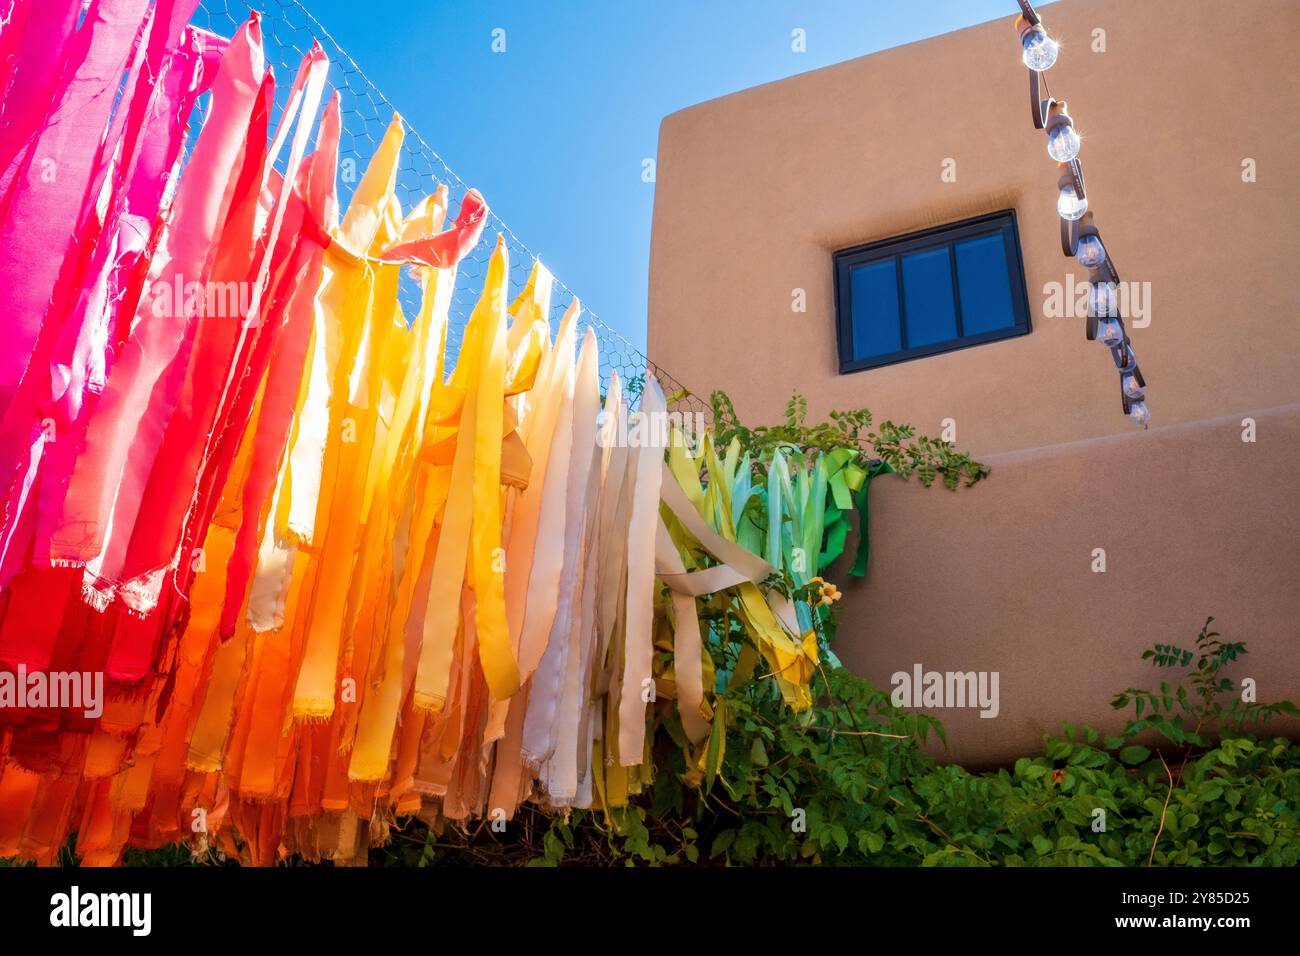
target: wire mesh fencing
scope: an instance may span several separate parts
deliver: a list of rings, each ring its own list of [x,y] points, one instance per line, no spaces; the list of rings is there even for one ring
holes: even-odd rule
[[[266,61],[277,73],[277,110],[282,110],[290,82],[313,42],[319,42],[330,60],[326,97],[339,93],[342,125],[339,156],[341,169],[355,174],[339,176],[339,199],[344,208],[397,110],[318,20],[297,0],[201,0],[192,21],[195,26],[229,38],[256,11],[260,16]],[[481,240],[461,263],[449,313],[447,348],[451,357],[459,351],[463,331],[482,288],[497,233],[503,236],[510,253],[510,295],[522,289],[537,257],[497,214],[491,212]],[[584,305],[579,322],[579,336],[589,327],[595,331],[600,347],[602,383],[607,383],[616,371],[634,405],[638,402],[647,375],[654,375],[671,401],[670,408],[680,413],[710,415],[707,404],[684,387]],[[406,136],[397,177],[397,196],[407,211],[441,184],[447,186],[451,210],[456,210],[469,187],[414,128],[404,121]],[[550,320],[554,330],[575,295],[557,276],[554,283]],[[398,298],[408,316],[414,315],[419,303],[419,287],[404,271]],[[478,185],[491,206],[491,183]]]

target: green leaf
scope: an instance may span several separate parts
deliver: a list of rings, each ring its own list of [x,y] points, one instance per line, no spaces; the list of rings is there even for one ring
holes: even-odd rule
[[[705,767],[705,794],[709,793],[720,769],[725,751],[726,723],[726,698],[720,698],[716,701],[713,719],[713,724],[708,743]]]
[[[1151,755],[1151,751],[1146,747],[1138,745],[1132,745],[1124,747],[1120,752],[1119,757],[1120,761],[1125,764],[1131,766],[1140,764],[1146,761]]]

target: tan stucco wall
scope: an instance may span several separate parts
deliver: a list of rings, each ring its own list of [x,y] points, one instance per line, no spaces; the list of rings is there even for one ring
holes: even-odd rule
[[[1254,413],[1258,442],[1242,443],[1241,415],[992,456],[993,478],[956,494],[887,476],[873,483],[871,494],[872,563],[865,580],[848,579],[842,565],[829,575],[845,591],[837,651],[846,665],[884,689],[895,671],[911,671],[915,662],[935,671],[999,671],[1000,714],[991,720],[968,710],[935,711],[949,729],[949,757],[969,763],[997,762],[1033,751],[1044,733],[1081,721],[1116,732],[1124,723],[1108,705],[1114,694],[1130,686],[1157,687],[1163,676],[1138,655],[1156,641],[1190,647],[1201,624],[1212,614],[1226,641],[1246,640],[1248,656],[1228,673],[1257,680],[1259,700],[1300,699],[1300,495],[1295,494],[1300,461],[1300,404]],[[1093,572],[1093,551],[1105,550],[1105,573]]]
[[[1084,140],[1081,157],[1097,222],[1124,279],[1150,283],[1152,323],[1131,333],[1148,385],[1154,428],[1139,432],[1121,415],[1116,374],[1103,347],[1084,341],[1082,320],[1043,317],[1044,285],[1085,271],[1060,251],[1055,203],[1057,171],[1032,125],[1012,17],[704,103],[666,118],[661,129],[651,261],[649,339],[651,358],[700,395],[725,387],[746,422],[775,421],[793,389],[808,396],[811,415],[859,405],[932,434],[954,418],[958,445],[995,466],[988,483],[956,494],[887,478],[872,486],[872,571],[865,582],[847,587],[838,649],[848,664],[885,686],[896,669],[995,669],[1001,672],[1002,717],[993,721],[947,712],[953,756],[971,762],[1007,759],[1068,719],[1117,725],[1107,705],[1112,692],[1151,676],[1136,655],[1156,639],[1189,642],[1208,613],[1254,651],[1244,672],[1260,680],[1261,696],[1300,699],[1300,410],[1300,209],[1294,175],[1300,132],[1293,113],[1300,86],[1300,3],[1254,0],[1227,7],[1217,0],[1067,0],[1042,9],[1048,29],[1063,42],[1060,61],[1048,74],[1054,94],[1065,97]],[[838,249],[1006,208],[1017,210],[1034,329],[1031,335],[848,375],[837,373],[831,256]],[[1241,419],[1250,414],[1260,421],[1257,443],[1241,442]],[[1108,573],[1088,569],[1095,547],[1107,549]],[[1106,30],[1107,53],[1090,51],[1093,28]],[[1259,182],[1242,183],[1245,158],[1256,160]],[[790,310],[795,288],[806,289],[807,313]],[[946,158],[956,160],[956,182],[940,179]]]
[[[1132,430],[1120,410],[1117,377],[1102,346],[1084,341],[1082,320],[1042,317],[1043,286],[1087,273],[1060,251],[1055,203],[1058,172],[1030,118],[1026,75],[1010,18],[866,57],[692,107],[664,119],[660,134],[649,291],[650,358],[700,395],[724,386],[744,419],[773,420],[794,388],[807,393],[812,414],[859,405],[934,433],[953,417],[959,445],[986,454]],[[1060,59],[1048,74],[1053,93],[1066,98],[1084,141],[1081,157],[1098,224],[1124,279],[1151,283],[1152,325],[1132,332],[1157,425],[1296,401],[1300,374],[1300,197],[1295,178],[1300,132],[1295,112],[1300,85],[1300,3],[1256,0],[1226,6],[1219,0],[1068,0],[1043,8],[1047,27],[1063,41]],[[849,375],[837,374],[831,257],[835,250],[1005,208],[1017,210],[1034,331],[1027,336]],[[1094,27],[1106,30],[1107,53],[1089,50]],[[1256,159],[1259,182],[1241,182],[1245,157]],[[792,289],[806,289],[807,313],[792,313]],[[941,182],[941,163],[956,160],[956,182]]]

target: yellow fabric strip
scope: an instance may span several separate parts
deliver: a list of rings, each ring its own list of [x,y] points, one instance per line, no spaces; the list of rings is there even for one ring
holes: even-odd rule
[[[503,238],[499,238],[490,263],[481,305],[479,388],[474,441],[473,508],[471,547],[474,571],[476,640],[484,676],[494,699],[510,697],[519,689],[520,679],[507,623],[504,595],[505,566],[501,532],[502,513],[501,474],[506,374],[506,323],[505,318],[506,278],[509,272],[508,253]]]
[[[450,488],[433,567],[414,693],[414,705],[422,711],[439,712],[446,703],[461,590],[470,569],[474,587],[481,589],[486,600],[479,600],[487,627],[484,672],[491,668],[490,685],[501,698],[517,691],[520,682],[506,623],[502,577],[492,566],[500,563],[500,468],[504,423],[504,284],[508,269],[508,254],[500,237],[489,263],[487,283],[467,326],[457,368],[465,392],[455,441]],[[480,423],[484,427],[481,443],[478,436]],[[475,558],[470,567],[469,551]]]
[[[375,266],[366,257],[390,244],[397,226],[394,192],[402,135],[400,120],[395,116],[352,200],[336,238],[326,256],[321,290],[317,300],[317,337],[323,345],[328,392],[306,398],[312,409],[329,408],[322,459],[317,459],[314,443],[304,447],[301,495],[295,487],[289,503],[290,529],[299,514],[298,537],[304,543],[314,536],[319,522],[325,538],[308,610],[311,622],[293,697],[293,716],[302,719],[321,719],[335,712],[341,634],[360,525],[359,505],[365,493],[367,467],[372,453],[377,410],[369,400],[376,390],[396,298],[398,265]],[[319,418],[306,434],[300,428],[299,441],[321,435]],[[304,519],[308,509],[314,512],[309,522]]]

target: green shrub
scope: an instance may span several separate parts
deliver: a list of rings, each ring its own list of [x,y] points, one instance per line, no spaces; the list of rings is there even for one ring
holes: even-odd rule
[[[580,811],[550,821],[533,811],[504,833],[448,831],[438,835],[411,832],[373,856],[378,864],[505,863],[603,865],[741,864],[918,865],[1293,865],[1299,862],[1300,747],[1284,737],[1261,737],[1252,732],[1276,715],[1300,713],[1288,702],[1264,705],[1240,702],[1224,669],[1246,653],[1244,644],[1222,644],[1206,623],[1192,652],[1158,646],[1142,655],[1162,669],[1192,667],[1185,680],[1163,683],[1159,692],[1131,689],[1115,698],[1115,706],[1142,708],[1119,736],[1102,736],[1093,728],[1066,726],[1060,737],[1046,737],[1044,752],[994,772],[974,774],[954,765],[939,765],[920,745],[932,736],[943,741],[942,724],[928,715],[897,709],[888,696],[840,668],[825,668],[818,677],[819,705],[797,716],[766,695],[735,692],[726,697],[732,732],[717,778],[698,792],[683,783],[685,767],[671,762],[678,749],[664,746],[654,792],[635,805],[609,815]]]

